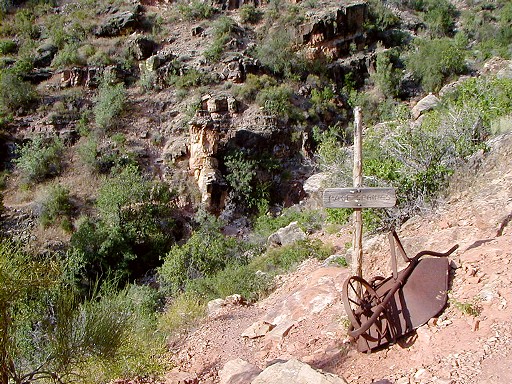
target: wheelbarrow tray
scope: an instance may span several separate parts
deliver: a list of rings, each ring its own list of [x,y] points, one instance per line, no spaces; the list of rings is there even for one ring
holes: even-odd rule
[[[384,298],[393,288],[404,274],[410,273],[404,280],[401,287],[384,303],[385,309],[382,313],[381,318],[370,327],[376,328],[386,326],[387,330],[383,338],[376,340],[368,340],[362,336],[357,339],[357,349],[362,352],[374,349],[396,341],[400,337],[408,334],[425,323],[430,319],[440,313],[447,303],[447,296],[449,276],[449,260],[445,257],[425,257],[418,260],[415,266],[411,266],[412,272],[407,268],[397,273],[399,278],[390,277],[376,284],[375,291],[379,298]],[[362,324],[370,318],[362,314],[360,319]]]

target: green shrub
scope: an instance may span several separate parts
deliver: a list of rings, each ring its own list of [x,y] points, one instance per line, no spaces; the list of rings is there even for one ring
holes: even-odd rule
[[[424,3],[423,9],[425,13],[424,18],[428,29],[432,36],[441,37],[450,35],[452,33],[455,23],[455,18],[457,11],[456,7],[448,0],[429,0]]]
[[[211,277],[223,269],[230,263],[243,260],[243,255],[245,245],[234,238],[224,236],[220,231],[221,222],[214,217],[207,215],[204,217],[198,217],[201,223],[199,228],[195,231],[185,244],[172,247],[165,257],[163,264],[158,270],[159,279],[166,291],[174,295],[184,290],[188,281],[198,278],[205,277]]]
[[[41,298],[47,290],[54,286],[58,279],[58,270],[57,265],[48,260],[35,261],[33,257],[25,252],[13,243],[2,240],[0,244],[0,369],[0,379],[5,382],[18,382],[27,381],[31,377],[21,378],[32,371],[36,379],[51,378],[44,374],[46,366],[37,360],[38,356],[30,346],[31,342],[37,333],[36,322],[31,322],[34,312],[41,307]],[[32,365],[20,364],[23,360],[37,363]]]
[[[220,16],[215,22],[213,26],[213,40],[212,44],[204,53],[206,60],[210,62],[215,62],[219,60],[224,50],[225,46],[229,41],[234,30],[236,26],[236,22],[232,19],[226,16]]]
[[[147,270],[157,266],[161,255],[168,252],[174,242],[173,232],[175,225],[171,215],[171,208],[169,203],[173,196],[167,185],[149,182],[142,177],[137,167],[131,164],[121,169],[117,168],[114,176],[106,180],[98,192],[98,197],[96,201],[98,216],[95,220],[85,217],[79,219],[76,224],[77,229],[71,238],[71,246],[73,250],[83,255],[87,268],[84,278],[93,280],[99,276],[109,273],[117,274],[124,279],[133,276],[137,277],[144,274]]]
[[[269,76],[265,74],[260,76],[252,74],[248,74],[244,84],[241,85],[234,88],[234,97],[250,102],[255,101],[257,95],[260,90],[271,87],[276,86],[277,82],[274,78]]]
[[[376,63],[376,70],[372,77],[380,91],[387,97],[396,97],[398,94],[401,77],[401,71],[394,67],[393,63],[397,61],[398,58],[396,52],[392,50],[386,50],[377,54]]]
[[[254,53],[255,57],[259,59],[263,65],[269,68],[274,74],[283,75],[286,77],[292,77],[303,72],[305,67],[305,62],[293,49],[293,40],[291,34],[283,27],[274,30],[266,35],[266,36],[258,45]]]
[[[85,65],[86,61],[84,57],[79,53],[79,44],[66,44],[63,48],[58,51],[53,60],[51,64],[52,68],[58,69],[62,69],[73,66],[78,66]]]
[[[256,8],[253,4],[244,4],[239,8],[241,22],[245,24],[246,23],[255,24],[259,22],[261,20],[262,16],[262,12]]]
[[[182,75],[173,74],[168,77],[167,83],[174,86],[179,89],[187,89],[198,86],[211,84],[215,79],[209,74],[199,70],[193,68],[189,69]]]
[[[280,215],[275,217],[269,216],[266,212],[262,212],[256,219],[254,223],[254,231],[263,237],[266,238],[273,233],[295,221],[299,223],[298,224],[304,231],[309,232],[319,228],[319,227],[322,220],[320,211],[308,210],[301,211],[294,208],[286,208]]]
[[[203,2],[199,0],[193,0],[187,3],[189,4],[183,3],[178,4],[178,10],[186,20],[199,20],[208,19],[212,17],[215,12],[215,8],[206,2]]]
[[[97,126],[105,130],[111,129],[116,125],[117,121],[124,110],[126,101],[126,91],[123,84],[121,83],[113,85],[108,83],[108,81],[103,81],[99,88],[98,93],[95,99],[95,103],[93,109],[94,119]]]
[[[371,0],[367,3],[369,4],[368,23],[368,29],[375,29],[379,31],[385,31],[398,26],[400,22],[400,18],[394,14],[392,10],[388,7],[381,1],[377,0]]]
[[[59,217],[69,218],[72,211],[72,203],[71,205],[69,190],[59,184],[50,187],[40,203],[41,205],[41,209],[39,219],[44,228],[54,223]]]
[[[407,69],[411,71],[416,79],[420,80],[423,87],[427,92],[439,90],[445,80],[451,76],[464,73],[466,71],[465,56],[465,51],[466,41],[463,36],[457,35],[460,37],[453,39],[446,38],[432,39],[415,39],[415,50],[409,54],[406,60]]]
[[[262,89],[258,94],[255,101],[263,108],[264,112],[270,115],[282,117],[297,117],[298,113],[297,108],[292,103],[293,90],[287,84],[280,84],[282,85]]]
[[[57,175],[61,172],[63,165],[63,161],[62,156],[64,148],[62,141],[55,136],[49,143],[38,136],[29,143],[17,149],[18,158],[14,160],[16,165],[20,172],[24,182],[28,184],[33,184],[42,181],[47,178]]]
[[[0,113],[16,113],[20,110],[26,110],[33,106],[37,102],[38,96],[35,87],[31,84],[22,80],[20,76],[15,72],[17,68],[0,71]]]
[[[175,298],[168,307],[159,319],[159,328],[164,334],[173,335],[185,331],[191,327],[200,319],[205,315],[206,303],[204,298],[192,293],[183,293]]]
[[[250,265],[253,269],[265,272],[280,273],[286,272],[295,267],[303,261],[309,258],[316,258],[320,260],[324,260],[331,255],[332,251],[331,247],[325,245],[320,241],[316,239],[314,240],[310,240],[300,241],[294,244],[284,246],[277,248],[270,249],[264,254],[253,259]]]
[[[7,55],[13,53],[15,53],[17,49],[17,45],[15,41],[8,39],[10,40],[0,40],[0,55]]]
[[[186,286],[186,291],[194,293],[200,297],[211,300],[218,298],[223,298],[235,294],[239,294],[248,301],[256,301],[266,294],[270,290],[272,280],[270,274],[257,273],[256,270],[247,265],[235,263],[230,263],[222,270],[210,277],[199,278],[188,282]]]

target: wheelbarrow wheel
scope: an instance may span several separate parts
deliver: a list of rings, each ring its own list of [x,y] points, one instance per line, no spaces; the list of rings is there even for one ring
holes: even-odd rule
[[[357,276],[353,276],[345,281],[343,288],[343,301],[344,307],[353,329],[350,333],[356,333],[359,329],[363,327],[374,314],[374,310],[380,303],[380,299],[372,286],[367,281]],[[388,324],[385,311],[384,311],[367,330],[360,335],[368,341],[379,343],[385,336],[387,332]]]

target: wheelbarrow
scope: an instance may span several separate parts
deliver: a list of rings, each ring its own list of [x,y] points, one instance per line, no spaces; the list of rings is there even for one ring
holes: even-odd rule
[[[448,281],[449,275],[449,262],[447,257],[457,249],[457,244],[445,253],[429,251],[421,251],[412,258],[407,256],[397,234],[394,230],[388,236],[391,248],[392,276],[387,278],[376,276],[369,282],[358,276],[352,276],[344,282],[342,296],[344,307],[351,324],[348,333],[357,343],[357,349],[361,352],[368,352],[394,342],[400,337],[408,334],[438,314],[445,306],[447,302]],[[404,260],[408,265],[400,271],[397,270],[397,256],[396,247]]]

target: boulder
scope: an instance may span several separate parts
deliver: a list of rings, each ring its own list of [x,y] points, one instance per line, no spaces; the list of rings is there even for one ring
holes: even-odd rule
[[[58,50],[56,46],[52,44],[45,44],[37,49],[37,54],[34,60],[33,64],[35,68],[49,67]]]
[[[95,36],[100,37],[112,37],[128,33],[131,31],[140,27],[140,19],[142,8],[139,4],[134,10],[128,11],[124,11],[118,12],[107,18],[101,25],[97,26],[93,32]]]
[[[175,162],[184,158],[185,158],[188,152],[188,138],[179,136],[181,137],[173,137],[168,140],[163,149],[162,153],[162,157],[173,162]]]
[[[307,239],[306,233],[298,226],[298,222],[292,222],[287,226],[280,229],[276,232],[270,235],[267,242],[267,246],[279,246],[292,244],[299,241]]]
[[[434,109],[440,102],[439,98],[434,95],[431,92],[430,94],[426,96],[422,99],[412,108],[411,112],[412,116],[415,120],[419,118],[424,112]]]
[[[267,368],[256,377],[251,384],[309,384],[313,383],[318,384],[348,384],[346,380],[336,375],[315,370],[310,366],[295,359],[291,359],[291,360],[274,364]]]
[[[143,36],[138,36],[129,42],[129,49],[133,56],[137,60],[145,60],[155,53],[159,45],[153,40]]]
[[[219,384],[243,384],[250,383],[260,372],[261,374],[261,369],[239,358],[231,360],[226,363],[223,368],[219,373]]]
[[[254,323],[245,330],[241,335],[241,336],[246,338],[253,339],[264,336],[274,328],[274,325],[266,321],[259,321]]]
[[[303,183],[303,189],[313,203],[312,205],[315,207],[321,207],[323,203],[322,200],[322,195],[325,183],[329,177],[328,173],[322,172],[323,173],[318,173],[311,176]]]

